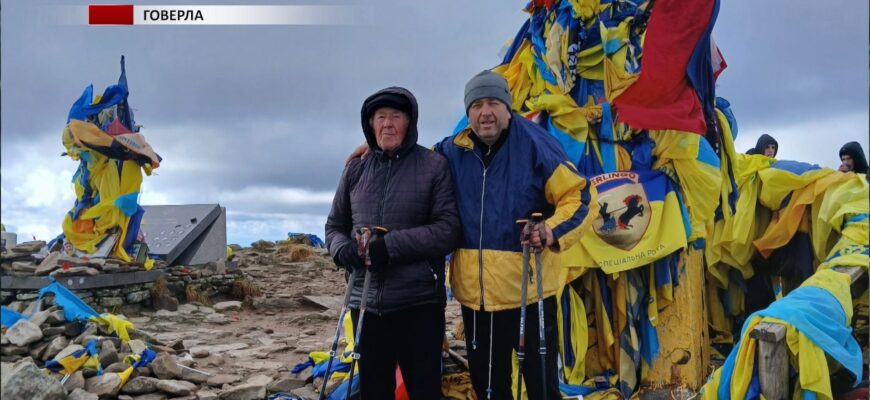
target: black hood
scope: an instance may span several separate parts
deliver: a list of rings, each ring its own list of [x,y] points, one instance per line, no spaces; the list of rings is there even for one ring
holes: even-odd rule
[[[859,173],[868,173],[868,163],[861,145],[857,142],[853,141],[845,144],[839,151],[840,158],[844,155],[848,155],[852,158],[854,167],[852,171]]]
[[[759,138],[754,148],[747,151],[746,154],[751,154],[764,155],[764,150],[768,144],[775,144],[775,149],[774,158],[778,152],[778,142],[771,136],[767,134],[762,134]]]
[[[398,87],[390,87],[381,90],[371,95],[364,101],[361,111],[361,123],[368,146],[378,157],[383,157],[383,152],[377,144],[374,131],[369,122],[372,115],[379,107],[389,106],[407,112],[410,120],[404,140],[401,147],[396,153],[398,155],[403,155],[417,144],[418,136],[417,126],[418,116],[418,107],[416,99],[411,92],[404,88]]]

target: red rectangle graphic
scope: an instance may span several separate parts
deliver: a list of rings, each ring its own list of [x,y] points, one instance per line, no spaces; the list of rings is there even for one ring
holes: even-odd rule
[[[89,25],[133,25],[134,17],[134,7],[132,4],[126,5],[92,5],[88,6]]]

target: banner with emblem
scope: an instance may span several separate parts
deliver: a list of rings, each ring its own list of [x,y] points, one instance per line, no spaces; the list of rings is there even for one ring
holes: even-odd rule
[[[598,267],[607,273],[614,273],[649,264],[685,247],[690,230],[684,209],[681,205],[675,186],[666,175],[658,171],[644,170],[640,171],[622,171],[602,174],[588,179],[598,192],[599,214],[588,231],[584,233],[579,243],[562,253],[562,265],[566,267]]]

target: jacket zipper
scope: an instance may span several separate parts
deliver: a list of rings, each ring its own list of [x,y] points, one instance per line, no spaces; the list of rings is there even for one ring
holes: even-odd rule
[[[379,225],[383,227],[383,215],[385,204],[388,186],[391,176],[391,169],[392,159],[388,159],[387,172],[387,176],[385,182],[381,200],[380,209],[378,215]],[[379,272],[378,277],[378,284],[376,296],[377,311],[378,315],[381,315],[381,308],[383,288],[383,274]]]
[[[483,270],[484,270],[483,259],[483,231],[485,188],[487,167],[480,156],[472,150],[473,154],[478,158],[483,168],[481,194],[479,230],[479,246],[478,250],[479,260],[479,280],[481,296],[480,299],[480,311],[485,311],[485,294]]]

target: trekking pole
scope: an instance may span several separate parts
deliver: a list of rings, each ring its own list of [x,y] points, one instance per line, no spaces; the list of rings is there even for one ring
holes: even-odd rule
[[[520,305],[519,340],[517,354],[518,364],[517,393],[515,399],[522,399],[521,395],[523,383],[523,367],[525,355],[524,349],[525,347],[525,326],[526,314],[527,288],[529,279],[530,257],[530,245],[528,244],[530,233],[530,228],[528,224],[528,220],[517,220],[516,224],[523,224],[522,241],[527,243],[522,246],[523,253],[522,258],[521,298]]]
[[[356,364],[360,357],[359,350],[360,339],[364,320],[367,297],[370,286],[371,276],[371,261],[368,244],[370,243],[370,239],[365,245],[365,255],[364,262],[366,270],[364,277],[364,283],[360,302],[359,317],[356,329],[354,346],[349,374],[348,385],[348,389],[346,393],[346,399],[349,400],[351,397],[353,377]],[[372,233],[373,238],[383,236],[388,230],[377,225]],[[361,228],[367,231],[369,228]]]
[[[324,400],[327,383],[331,369],[334,356],[335,357],[340,334],[346,312],[348,308],[350,297],[357,273],[357,269],[353,268],[349,278],[342,305],[339,318],[330,352],[326,370],[321,387],[319,396],[319,400]]]
[[[543,396],[542,399],[547,399],[547,391],[546,356],[547,352],[545,336],[544,319],[543,290],[542,263],[541,259],[544,248],[535,246],[534,250],[536,263],[536,276],[538,315],[539,345],[540,343],[539,351],[541,367]],[[539,234],[541,241],[545,241],[545,235],[541,227],[542,219],[542,214],[538,212],[532,214],[532,220],[533,229],[539,229]]]

